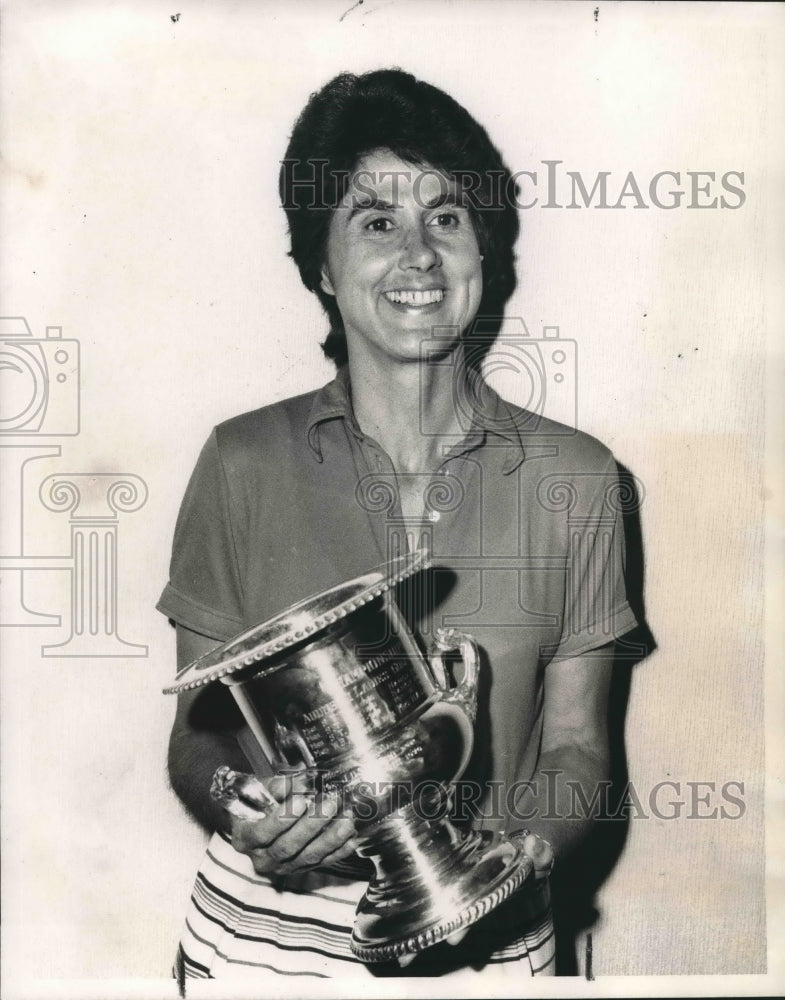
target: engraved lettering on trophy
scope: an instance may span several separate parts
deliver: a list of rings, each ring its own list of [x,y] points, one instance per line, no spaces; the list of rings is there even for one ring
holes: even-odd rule
[[[335,708],[333,702],[329,702],[309,712],[307,712],[302,716],[302,720],[307,723],[313,722],[323,718],[331,712],[334,712]]]

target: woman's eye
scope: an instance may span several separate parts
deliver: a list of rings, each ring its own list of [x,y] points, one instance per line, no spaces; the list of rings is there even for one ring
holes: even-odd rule
[[[380,233],[387,232],[393,228],[391,220],[383,217],[373,219],[366,224],[366,229],[375,233]]]
[[[457,214],[453,212],[440,212],[431,220],[430,224],[438,228],[456,228],[459,224],[459,218]]]

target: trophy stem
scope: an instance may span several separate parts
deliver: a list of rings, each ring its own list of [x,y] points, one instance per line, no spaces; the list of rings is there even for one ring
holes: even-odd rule
[[[497,906],[523,884],[532,871],[532,864],[519,846],[497,834],[473,831],[465,835],[458,831],[446,815],[448,800],[443,788],[433,803],[442,799],[438,814],[433,818],[414,802],[382,819],[360,843],[358,854],[374,861],[375,875],[358,907],[351,945],[353,953],[366,962],[385,961],[423,950],[478,920]]]

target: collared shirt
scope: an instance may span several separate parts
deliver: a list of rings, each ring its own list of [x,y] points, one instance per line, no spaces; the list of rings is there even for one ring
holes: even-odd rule
[[[428,548],[434,569],[401,593],[402,610],[427,648],[439,626],[455,627],[473,635],[481,651],[481,676],[474,751],[463,781],[477,791],[468,803],[490,827],[522,826],[517,810],[526,783],[535,770],[542,726],[544,668],[554,658],[565,659],[603,646],[637,624],[624,594],[624,545],[617,469],[611,453],[595,439],[508,404],[483,383],[476,399],[455,399],[466,430],[456,441],[443,442],[444,460],[435,474],[420,475],[425,519],[415,526],[403,520],[398,493],[401,477],[380,445],[361,431],[352,412],[348,372],[344,370],[324,388],[236,417],[216,427],[205,445],[186,492],[176,526],[170,576],[157,608],[176,622],[214,639],[226,640],[322,590],[361,574],[410,548]]]
[[[445,462],[467,453],[485,443],[489,430],[498,438],[498,444],[508,443],[503,469],[504,475],[515,470],[525,457],[522,438],[514,408],[504,400],[484,381],[473,381],[470,386],[476,390],[454,401],[462,433],[453,440],[443,440],[442,447]],[[359,444],[368,446],[377,459],[377,465],[387,457],[375,441],[364,434],[357,423],[352,409],[348,367],[342,367],[338,372],[335,379],[315,395],[308,423],[308,441],[321,462],[322,456],[319,443],[321,428],[326,421],[342,419]],[[428,428],[421,426],[421,432],[428,435]]]

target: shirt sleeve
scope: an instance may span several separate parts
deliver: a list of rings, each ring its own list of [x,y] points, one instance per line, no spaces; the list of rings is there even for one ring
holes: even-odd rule
[[[637,619],[628,601],[625,579],[626,561],[623,513],[635,502],[627,485],[620,482],[616,464],[612,456],[604,470],[597,473],[575,475],[571,485],[574,500],[567,514],[568,537],[565,600],[561,638],[553,658],[557,660],[583,654],[619,638],[637,625]]]
[[[206,636],[221,641],[231,638],[243,629],[243,595],[233,528],[231,499],[215,430],[202,450],[188,485],[179,513],[175,529],[169,579],[156,608],[175,622]]]

